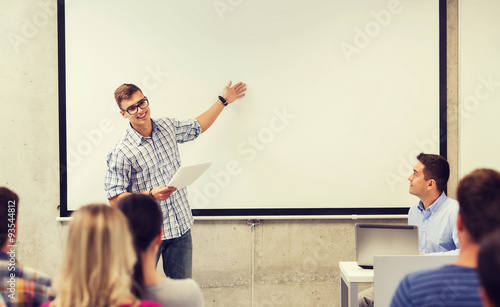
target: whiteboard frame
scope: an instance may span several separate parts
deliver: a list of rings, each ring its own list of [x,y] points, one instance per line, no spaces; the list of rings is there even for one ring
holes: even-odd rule
[[[363,217],[370,218],[405,218],[409,207],[394,207],[390,208],[315,208],[243,209],[192,209],[193,215],[197,219],[245,219],[249,218],[296,219],[335,219],[339,218],[354,219]],[[65,40],[65,0],[57,2],[58,10],[57,14],[58,22],[58,45],[59,123],[59,156],[60,162],[59,166],[60,180],[60,218],[69,217],[73,211],[68,209],[67,165],[66,120],[66,73]],[[446,0],[439,0],[439,97],[439,127],[440,133],[439,154],[447,159],[447,66],[446,43],[447,39],[446,14]]]

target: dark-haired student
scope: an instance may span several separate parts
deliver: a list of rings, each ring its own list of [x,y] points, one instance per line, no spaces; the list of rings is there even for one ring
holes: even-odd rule
[[[458,205],[457,201],[448,197],[444,191],[449,178],[450,170],[448,161],[440,155],[421,153],[416,157],[418,161],[414,167],[412,173],[408,178],[410,182],[409,189],[409,193],[418,197],[419,201],[410,207],[408,215],[408,224],[417,226],[419,234],[419,246],[420,254],[426,255],[433,254],[458,254],[459,250],[458,234],[456,226],[458,211]],[[360,292],[358,296],[358,307],[373,307],[374,303],[373,288],[369,288]]]
[[[16,244],[17,230],[17,220],[19,204],[19,198],[16,193],[5,187],[0,187],[0,292],[4,305],[0,300],[0,306],[38,306],[50,300],[49,293],[51,285],[51,280],[46,274],[30,267],[24,266],[17,262],[16,258],[18,253]]]
[[[410,182],[409,193],[418,197],[420,200],[410,208],[408,215],[408,224],[418,226],[419,234],[419,246],[421,254],[434,254],[438,253],[449,254],[458,254],[459,245],[457,227],[458,204],[456,200],[449,198],[444,191],[449,178],[450,170],[448,161],[440,155],[420,153],[417,157],[418,162],[414,167],[412,175],[408,178]]]
[[[162,221],[162,215],[158,205],[152,197],[139,194],[132,194],[121,199],[117,206],[124,214],[128,220],[132,234],[138,260],[134,268],[134,276],[136,288],[134,288],[135,295],[141,298],[156,301],[164,306],[183,307],[199,307],[204,306],[203,296],[197,283],[191,279],[177,279],[165,278],[157,273],[156,268],[156,259],[159,247],[161,243]]]
[[[478,169],[467,175],[460,181],[457,190],[457,197],[459,204],[459,213],[457,223],[458,234],[460,245],[460,253],[457,260],[452,264],[435,269],[411,273],[405,276],[398,287],[391,303],[391,307],[432,306],[481,306],[481,300],[479,294],[479,281],[476,269],[478,265],[478,255],[481,241],[500,227],[500,173],[490,169]]]
[[[500,229],[497,230],[482,241],[478,259],[478,270],[479,278],[481,283],[480,294],[483,302],[483,306],[488,307],[500,307]]]

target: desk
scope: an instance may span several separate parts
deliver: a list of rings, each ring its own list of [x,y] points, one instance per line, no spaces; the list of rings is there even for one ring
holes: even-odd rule
[[[358,306],[357,300],[358,294],[358,283],[364,282],[368,283],[373,282],[374,278],[374,273],[373,269],[364,269],[358,266],[356,262],[339,262],[340,276],[340,295],[341,307],[347,307],[349,306],[354,307]]]

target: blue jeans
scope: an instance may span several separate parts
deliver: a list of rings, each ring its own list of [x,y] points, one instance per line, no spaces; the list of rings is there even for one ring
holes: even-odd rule
[[[163,240],[159,248],[157,256],[157,263],[161,254],[163,263],[163,269],[166,276],[175,279],[192,278],[192,244],[191,231],[189,230],[179,238]]]

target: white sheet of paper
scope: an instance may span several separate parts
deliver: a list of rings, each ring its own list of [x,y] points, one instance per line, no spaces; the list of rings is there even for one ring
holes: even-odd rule
[[[167,185],[167,187],[175,187],[179,189],[190,185],[204,173],[210,166],[213,162],[206,162],[198,164],[183,166],[181,166],[174,175]]]

